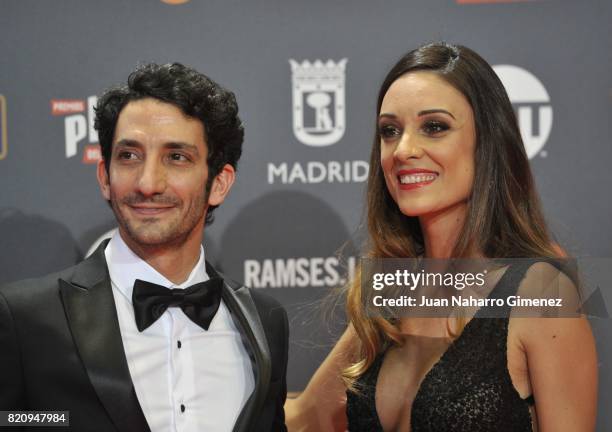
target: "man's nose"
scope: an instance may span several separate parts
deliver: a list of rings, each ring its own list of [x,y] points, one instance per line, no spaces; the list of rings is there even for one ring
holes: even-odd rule
[[[163,193],[166,188],[166,179],[167,173],[163,166],[163,164],[151,158],[146,161],[142,168],[138,182],[138,188],[140,193],[145,196],[150,196]]]

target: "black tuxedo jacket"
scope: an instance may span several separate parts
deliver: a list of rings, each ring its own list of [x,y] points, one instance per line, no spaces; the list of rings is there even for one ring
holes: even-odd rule
[[[132,383],[123,347],[110,280],[104,254],[105,241],[91,257],[69,269],[43,278],[17,282],[0,288],[0,410],[58,410],[70,412],[70,430],[81,432],[105,431],[137,432],[149,430]],[[260,293],[225,279],[222,297],[243,337],[243,342],[251,360],[255,379],[255,388],[240,414],[234,427],[233,432],[251,432],[286,431],[283,407],[286,397],[286,375],[288,344],[287,314],[277,301]],[[219,274],[207,263],[207,272],[212,277]],[[31,427],[32,431],[40,432],[44,427]],[[67,429],[49,428],[54,431]]]

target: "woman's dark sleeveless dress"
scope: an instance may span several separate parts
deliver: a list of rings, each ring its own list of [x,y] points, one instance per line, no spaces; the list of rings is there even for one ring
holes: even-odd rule
[[[497,318],[478,318],[480,311],[467,324],[463,332],[450,346],[440,359],[424,377],[415,397],[411,411],[411,432],[532,432],[532,424],[529,408],[534,402],[532,396],[522,399],[513,387],[507,366],[507,352],[508,316]],[[347,415],[350,432],[383,432],[376,410],[375,395],[376,384],[384,354],[380,354],[368,370],[358,380],[359,393],[347,392]],[[488,298],[504,298],[515,294],[528,266],[528,264],[510,266],[491,293]]]

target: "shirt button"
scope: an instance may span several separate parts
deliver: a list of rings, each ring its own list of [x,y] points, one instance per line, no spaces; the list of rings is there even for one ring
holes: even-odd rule
[[[185,405],[181,404],[180,406],[181,412],[184,412],[185,410]]]
[[[179,341],[178,339],[177,344],[178,349],[180,349],[182,346],[182,344],[180,340]]]

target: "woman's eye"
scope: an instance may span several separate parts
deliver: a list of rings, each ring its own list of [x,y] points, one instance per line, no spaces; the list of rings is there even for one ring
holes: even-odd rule
[[[388,139],[397,137],[401,135],[401,131],[396,127],[391,125],[383,125],[379,126],[379,133],[382,139]]]
[[[439,121],[428,121],[424,123],[422,128],[425,133],[429,135],[435,135],[446,131],[451,128],[446,123]]]

